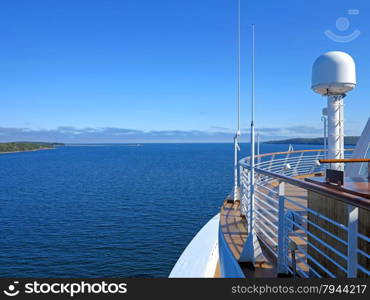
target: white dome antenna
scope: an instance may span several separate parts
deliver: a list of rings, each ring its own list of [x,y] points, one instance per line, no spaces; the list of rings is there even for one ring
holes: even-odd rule
[[[328,158],[333,159],[340,159],[344,158],[344,120],[343,116],[344,112],[343,107],[343,101],[346,93],[354,89],[356,85],[356,76],[355,63],[351,56],[345,52],[335,51],[331,51],[319,56],[314,63],[312,70],[312,86],[313,91],[324,96],[327,96],[328,134]],[[334,163],[336,164],[331,164],[331,169],[343,170],[343,164]]]
[[[319,56],[313,64],[312,75],[312,89],[317,93],[324,95],[341,95],[355,88],[356,84],[356,78],[355,63],[351,56],[345,52],[335,51],[331,51]]]

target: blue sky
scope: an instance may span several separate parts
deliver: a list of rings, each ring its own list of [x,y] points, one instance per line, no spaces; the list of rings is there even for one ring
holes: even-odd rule
[[[27,1],[0,1],[0,141],[17,140],[35,140],[68,142],[193,141],[231,141],[236,122],[236,0],[188,1],[140,0],[71,1],[41,0]],[[241,0],[242,14],[242,125],[246,132],[250,122],[250,24],[256,23],[256,125],[260,130],[263,139],[321,135],[321,110],[326,103],[325,99],[310,90],[311,64],[321,53],[332,50],[341,50],[350,53],[357,63],[358,86],[345,100],[346,133],[350,135],[360,134],[369,116],[370,68],[369,1],[320,1],[316,0],[254,1]],[[339,35],[345,35],[360,29],[361,35],[349,43],[338,43],[328,38],[324,33],[328,29]],[[349,29],[342,31],[336,29],[336,19],[346,17],[350,22]],[[357,9],[360,14],[348,15],[348,9]]]

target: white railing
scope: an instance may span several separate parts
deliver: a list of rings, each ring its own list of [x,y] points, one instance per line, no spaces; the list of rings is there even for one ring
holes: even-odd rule
[[[259,239],[272,255],[276,257],[279,273],[295,273],[302,277],[356,277],[362,272],[361,276],[369,276],[370,272],[363,261],[370,259],[366,246],[359,249],[358,245],[370,242],[369,237],[358,232],[359,207],[368,210],[368,205],[357,202],[350,202],[338,193],[334,197],[348,208],[348,219],[342,224],[308,207],[305,195],[293,195],[286,192],[287,184],[306,190],[316,191],[321,188],[298,178],[314,174],[318,175],[325,170],[325,165],[319,164],[319,159],[325,158],[325,150],[305,150],[265,154],[256,157],[255,172],[255,182],[253,200],[253,212],[248,211],[251,196],[250,179],[250,158],[242,159],[239,163],[240,168],[241,212],[248,220],[253,220],[254,229]],[[345,157],[350,157],[353,150],[345,150]],[[323,224],[330,224],[328,231],[328,226],[323,226]],[[332,232],[341,232],[336,234]]]

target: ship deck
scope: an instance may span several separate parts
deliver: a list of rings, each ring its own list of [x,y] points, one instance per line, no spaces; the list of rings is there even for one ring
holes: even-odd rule
[[[247,235],[247,222],[245,218],[240,215],[240,202],[236,201],[232,203],[225,201],[221,209],[220,219],[222,232],[225,238],[226,243],[237,261],[239,260]],[[269,249],[261,243],[263,255],[267,259],[263,262],[258,262],[254,264],[254,268],[242,264],[241,267],[246,277],[253,278],[270,278],[277,277],[277,272],[276,259]],[[285,190],[285,195],[297,202],[302,206],[307,207],[307,191],[301,188],[286,183]],[[286,208],[294,210],[303,216],[305,213],[302,209],[288,202],[286,204]],[[295,237],[290,237],[295,241],[298,246],[305,247],[305,246],[299,238]],[[304,269],[306,269],[304,264],[298,264]],[[272,223],[277,221],[270,219]],[[299,261],[299,257],[297,257],[297,261]],[[273,247],[273,244],[268,246]]]
[[[239,161],[240,169],[240,201],[232,201],[233,195],[228,196],[221,209],[220,216],[219,245],[221,275],[225,277],[273,278],[278,276],[319,277],[366,277],[370,275],[370,266],[368,257],[370,196],[369,176],[348,175],[339,172],[328,175],[327,168],[322,165],[331,162],[325,158],[325,150],[317,150],[313,149],[262,154],[258,156],[254,171],[255,181],[253,186],[254,190],[253,207],[248,206],[252,186],[250,180],[252,175],[250,163],[251,158],[247,157]],[[255,263],[248,262],[243,251],[246,244],[250,252],[253,246],[245,241],[250,235],[247,231],[250,212],[253,212],[253,230],[259,242],[260,247],[253,240]],[[345,149],[343,163],[370,162],[368,159],[350,159],[353,149]],[[258,253],[261,248],[263,256]],[[350,173],[350,165],[346,170]],[[254,253],[246,253],[248,257]]]

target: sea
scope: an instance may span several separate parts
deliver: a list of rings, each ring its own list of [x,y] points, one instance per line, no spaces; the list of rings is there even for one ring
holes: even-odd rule
[[[16,153],[0,154],[0,277],[145,277],[167,277],[182,252],[191,240],[207,221],[217,213],[222,202],[233,186],[233,144],[212,143],[182,144],[171,143],[167,144],[119,144],[69,145],[50,150]],[[264,153],[288,150],[288,145],[262,144],[260,152]],[[295,149],[315,149],[323,146],[293,145]],[[249,144],[242,144],[241,156],[248,155]]]

